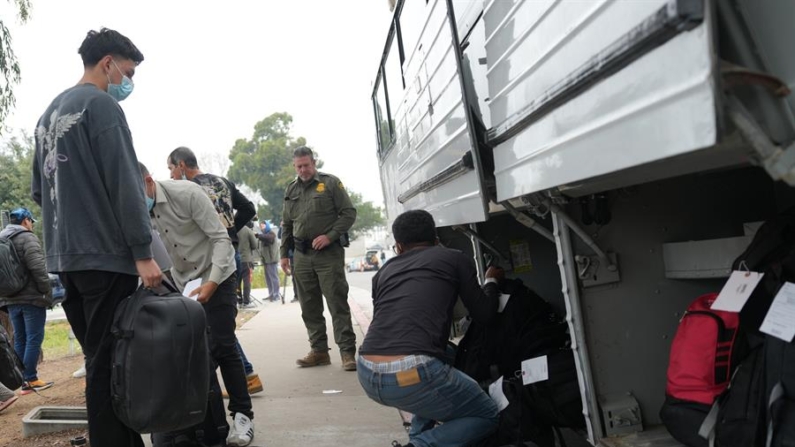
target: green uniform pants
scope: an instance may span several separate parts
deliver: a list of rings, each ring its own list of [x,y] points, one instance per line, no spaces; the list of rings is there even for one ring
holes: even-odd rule
[[[306,254],[296,250],[294,257],[294,273],[303,320],[308,333],[312,351],[325,352],[329,351],[323,300],[324,295],[331,315],[335,340],[341,352],[356,353],[356,338],[353,330],[348,297],[349,288],[344,271],[344,249],[336,242],[321,251],[308,250]]]

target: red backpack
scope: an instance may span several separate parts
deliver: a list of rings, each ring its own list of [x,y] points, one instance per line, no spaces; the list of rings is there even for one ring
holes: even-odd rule
[[[710,405],[728,386],[732,372],[732,356],[739,325],[739,313],[710,309],[719,294],[711,293],[699,297],[690,305],[681,320],[672,343],[667,378],[666,394],[676,399]]]

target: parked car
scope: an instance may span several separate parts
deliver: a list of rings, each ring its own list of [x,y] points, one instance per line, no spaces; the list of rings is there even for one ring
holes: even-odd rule
[[[65,299],[65,289],[62,284],[58,275],[52,274],[48,274],[49,276],[51,288],[52,288],[53,306],[61,304]]]
[[[378,270],[378,264],[373,264],[369,262],[367,257],[357,257],[350,260],[346,265],[346,271],[350,273],[350,272],[357,271],[361,272],[368,271]]]
[[[359,271],[361,266],[361,258],[356,257],[350,260],[346,265],[346,271],[349,273],[353,271]]]

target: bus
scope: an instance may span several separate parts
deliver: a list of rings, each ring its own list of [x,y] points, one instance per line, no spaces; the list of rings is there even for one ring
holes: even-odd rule
[[[760,224],[795,204],[795,97],[789,93],[795,82],[794,28],[795,2],[773,0],[397,0],[373,83],[372,104],[382,187],[389,221],[407,209],[425,209],[435,217],[442,243],[473,255],[481,275],[492,258],[567,315],[586,424],[576,435],[583,445],[608,446],[640,445],[656,447],[675,445],[658,416],[664,400],[669,352],[677,326],[689,303],[702,294],[719,291],[732,271],[732,262],[747,246]]]

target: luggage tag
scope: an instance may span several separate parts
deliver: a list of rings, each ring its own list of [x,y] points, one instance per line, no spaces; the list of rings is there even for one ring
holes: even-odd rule
[[[503,375],[498,380],[493,383],[489,385],[489,395],[498,407],[498,412],[502,412],[503,410],[509,406],[509,402],[503,391]]]
[[[790,343],[795,337],[795,283],[786,282],[775,297],[767,314],[760,328],[760,331]]]
[[[729,279],[712,305],[710,309],[733,312],[740,312],[765,274],[746,270],[742,271],[733,271]],[[745,265],[744,261],[741,266]]]
[[[521,373],[523,385],[526,385],[547,380],[549,379],[548,372],[548,366],[547,355],[526,360],[521,363]]]

